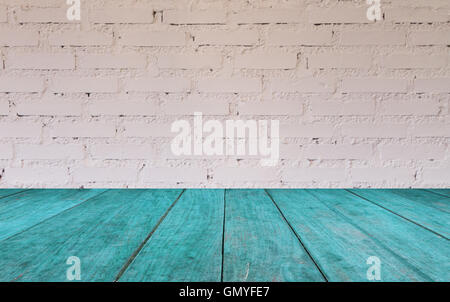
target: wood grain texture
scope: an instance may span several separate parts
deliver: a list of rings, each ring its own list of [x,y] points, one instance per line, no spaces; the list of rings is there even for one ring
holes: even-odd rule
[[[0,264],[1,270],[0,281],[66,281],[66,270],[70,267],[65,263],[69,256],[77,256],[81,261],[81,281],[112,281],[130,256],[155,226],[160,218],[176,199],[181,190],[110,190],[87,201],[72,209],[62,213],[2,242],[0,246]]]
[[[192,282],[203,281],[220,281],[221,277],[222,247],[224,204],[224,190],[187,190],[180,199],[142,249],[139,254],[122,276],[119,281],[188,281]]]
[[[443,196],[420,190],[398,189],[385,190],[383,189],[362,189],[358,190],[349,190],[357,195],[367,199],[374,203],[418,224],[441,235],[447,239],[450,237],[450,199]]]
[[[299,281],[325,281],[321,274],[289,226],[264,190],[226,190],[226,213],[223,280],[227,282],[242,282],[246,281],[254,282]]]
[[[0,189],[0,203],[2,199],[6,197],[26,191],[27,190],[21,189]]]
[[[437,194],[449,197],[450,199],[450,189],[428,189],[424,191],[429,191],[434,193]]]
[[[29,190],[0,199],[0,241],[5,239],[26,229],[65,210],[69,209],[83,202],[88,199],[105,191],[106,190],[71,190],[63,189],[53,190],[43,189],[41,190]]]
[[[367,281],[366,273],[369,267],[366,263],[369,256],[377,256],[381,261],[381,281],[444,281],[450,279],[448,256],[450,252],[450,246],[448,241],[375,205],[352,194],[343,190],[268,190],[270,194],[274,199],[302,240],[314,259],[330,281]]]

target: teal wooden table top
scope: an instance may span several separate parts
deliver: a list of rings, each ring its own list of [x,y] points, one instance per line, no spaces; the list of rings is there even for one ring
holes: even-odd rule
[[[450,281],[450,190],[400,189],[389,190],[367,189],[358,190],[284,189],[257,190],[247,189],[198,189],[74,190],[62,189],[22,190],[0,189],[0,281],[86,281],[211,281],[215,282],[244,281],[312,281],[316,282],[351,281]]]

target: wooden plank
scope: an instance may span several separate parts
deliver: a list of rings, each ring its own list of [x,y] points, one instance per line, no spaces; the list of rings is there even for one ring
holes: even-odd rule
[[[224,209],[224,190],[187,190],[154,233],[122,276],[118,281],[188,281],[192,282],[203,281],[220,281],[221,277],[223,223]]]
[[[21,189],[0,189],[0,199],[22,192],[26,191],[27,190]]]
[[[46,189],[40,190],[29,190],[3,198],[0,203],[0,241],[5,239],[24,230],[63,211],[71,208],[83,202],[88,199],[105,191],[106,190],[72,190],[60,189],[56,190]]]
[[[264,190],[226,190],[226,213],[223,280],[227,282],[262,282],[325,281],[325,279],[299,241],[272,201]]]
[[[450,253],[450,246],[448,240],[432,233],[344,190],[268,190],[317,263],[330,281],[367,281],[366,273],[370,266],[366,262],[369,257],[375,256],[381,260],[381,281],[442,281],[449,280],[450,265],[447,258]]]
[[[427,189],[424,191],[429,191],[439,195],[442,195],[450,198],[450,189]]]
[[[72,256],[78,257],[81,262],[81,281],[113,281],[124,264],[157,224],[160,218],[179,195],[182,190],[111,190],[94,197],[74,208],[62,213],[2,242],[0,246],[0,281],[67,281],[66,273],[70,265],[66,265],[67,259]]]
[[[389,190],[381,189],[358,189],[360,190],[349,190],[359,196],[364,198],[409,220],[422,226],[427,229],[436,233],[448,239],[450,235],[450,200],[446,197],[420,190],[402,189],[393,189]]]

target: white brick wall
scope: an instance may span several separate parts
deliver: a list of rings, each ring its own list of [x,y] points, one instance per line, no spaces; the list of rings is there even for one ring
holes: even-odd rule
[[[381,0],[384,19],[374,23],[366,19],[366,1],[321,0],[257,1],[223,0],[150,0],[142,1],[92,0],[83,2],[82,20],[76,21],[66,20],[66,0],[27,1],[0,0],[0,187],[450,187],[450,1]],[[203,112],[205,119],[280,119],[280,163],[275,167],[261,167],[259,158],[251,156],[177,157],[170,153],[171,123],[178,119],[191,119],[195,111]]]

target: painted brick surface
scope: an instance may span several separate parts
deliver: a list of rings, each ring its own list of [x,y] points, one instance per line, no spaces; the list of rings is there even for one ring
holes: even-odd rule
[[[83,2],[81,21],[66,19],[66,0],[27,1],[0,0],[0,187],[342,187],[450,187],[450,2],[438,0],[396,1],[381,0],[383,20],[375,22],[367,20],[367,1],[309,0],[270,1],[210,0],[150,0],[142,1],[92,0]],[[170,150],[172,122],[181,119],[192,121],[194,112],[203,112],[203,119],[275,119],[280,121],[280,161],[276,167],[262,167],[257,156],[175,156]]]

